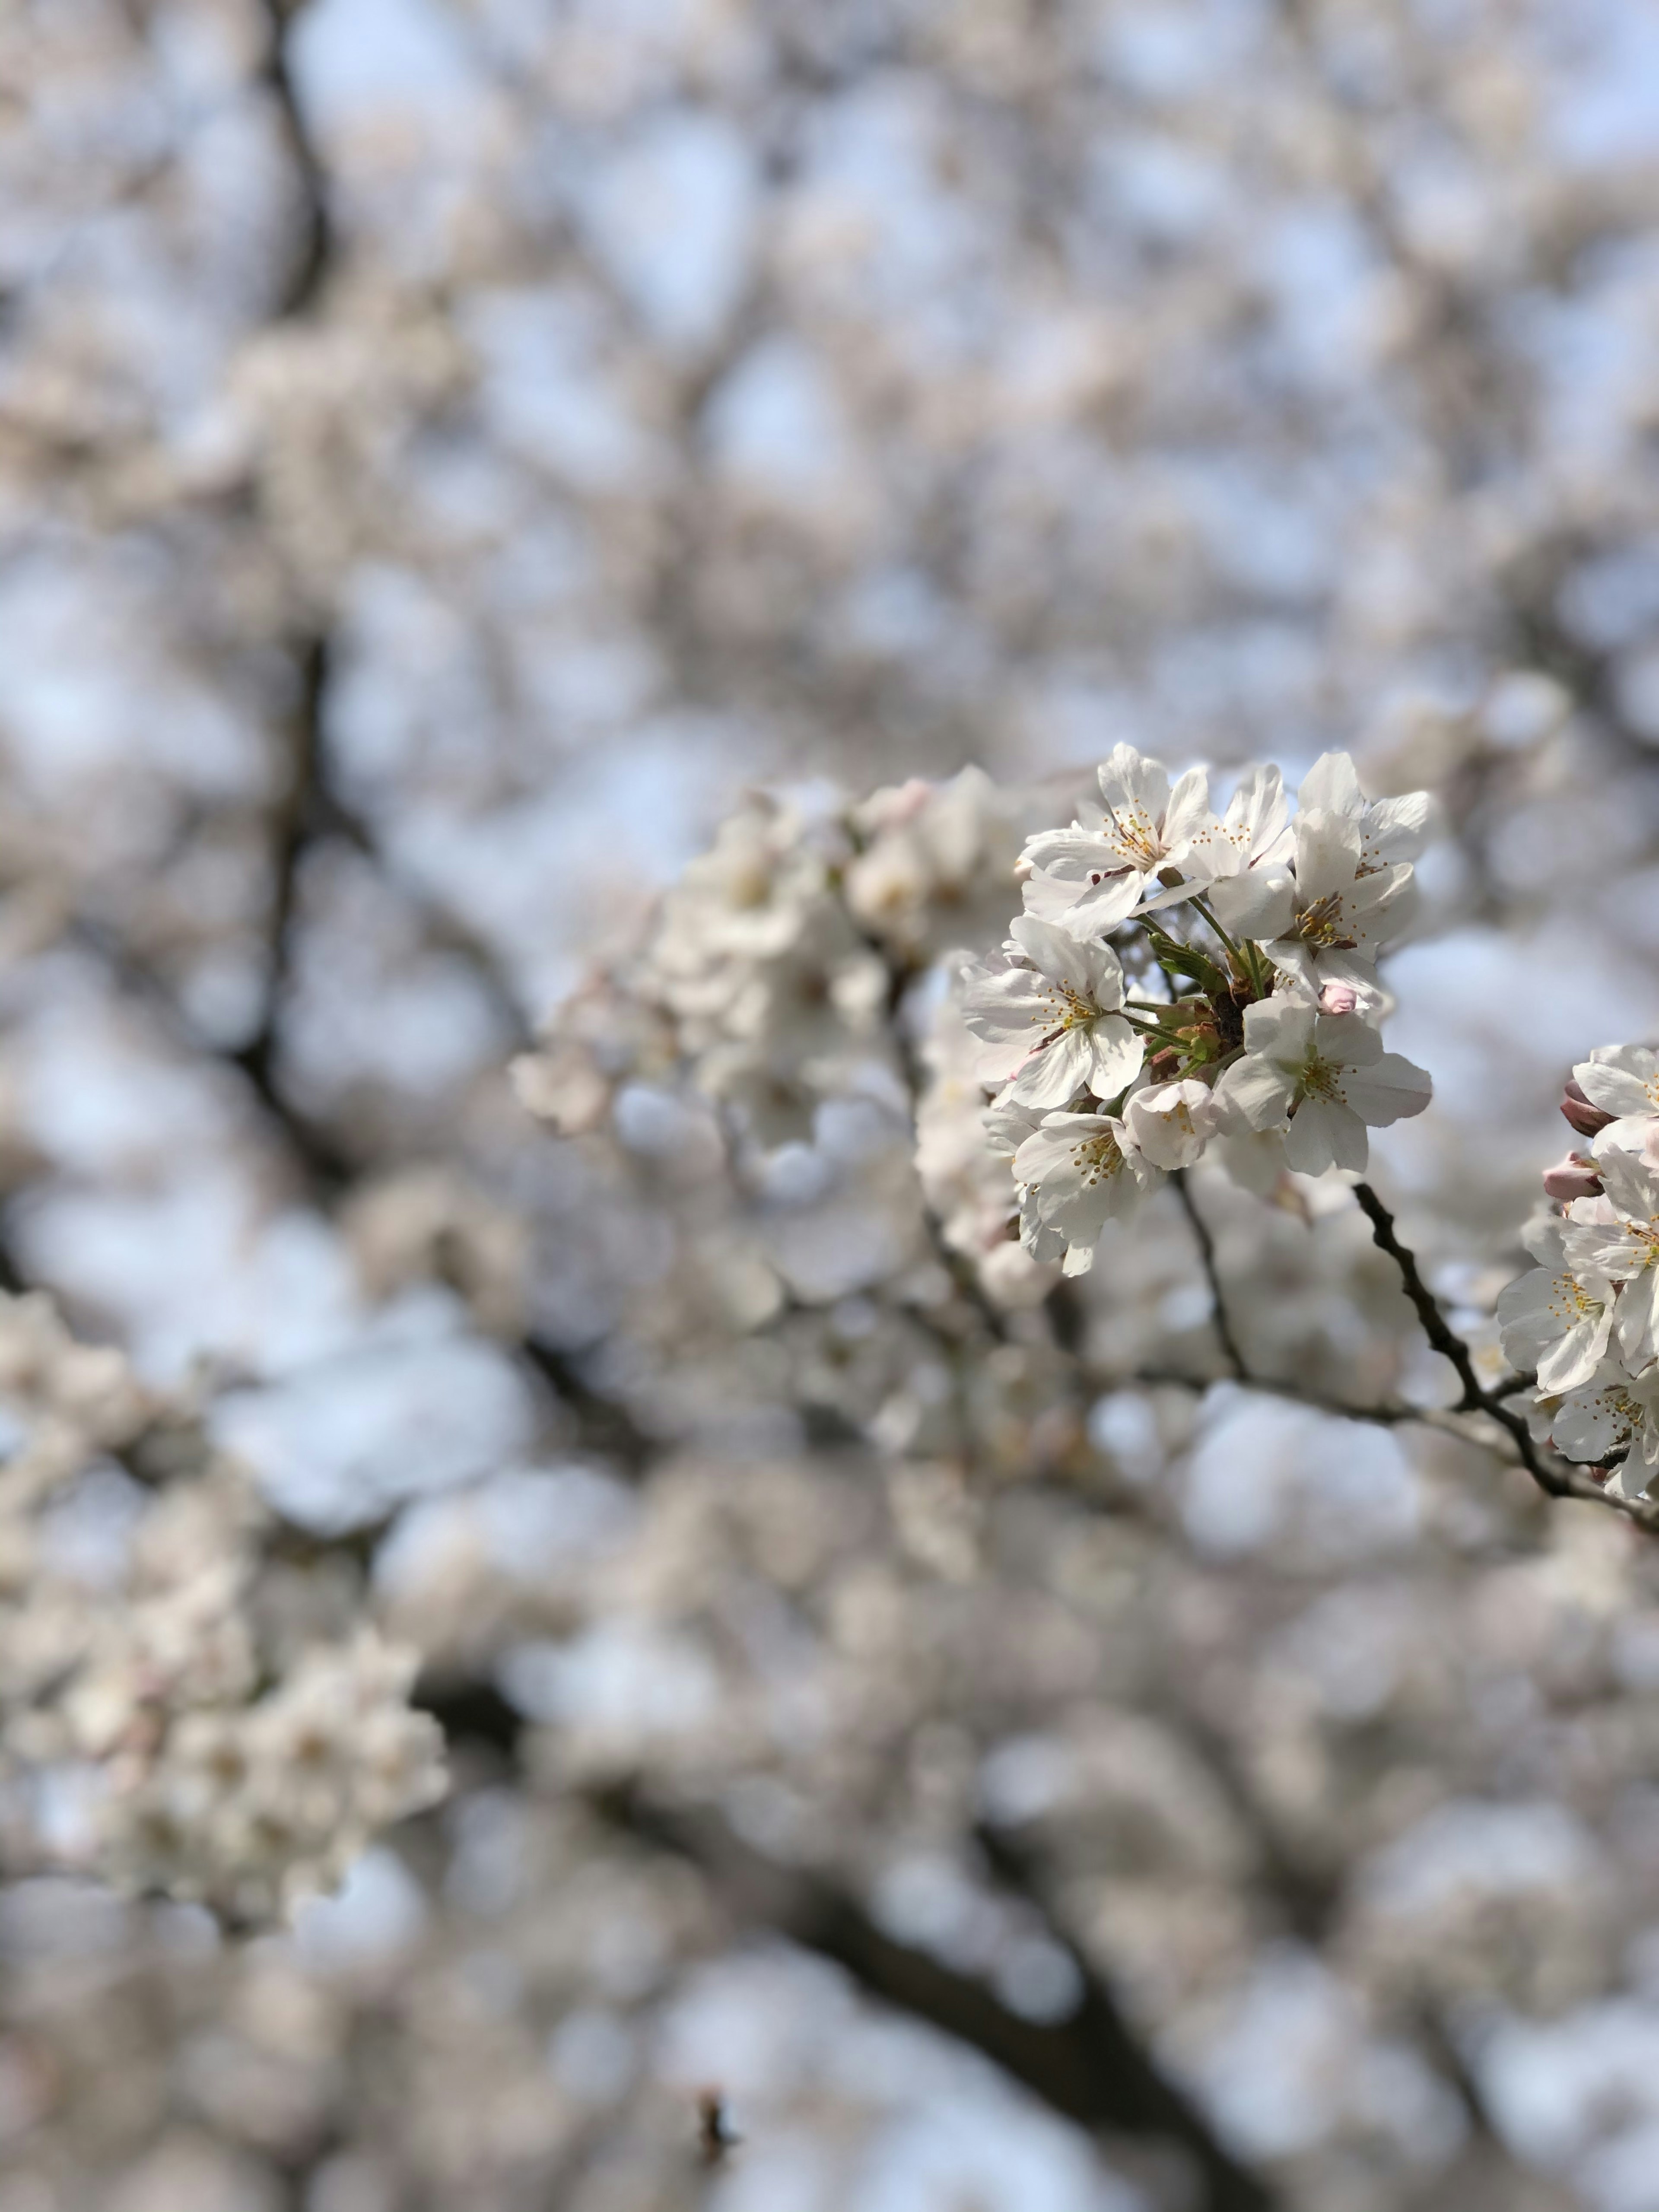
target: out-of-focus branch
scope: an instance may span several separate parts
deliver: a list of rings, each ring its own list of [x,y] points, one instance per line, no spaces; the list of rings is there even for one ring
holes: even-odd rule
[[[263,76],[275,100],[293,167],[298,201],[295,242],[276,310],[276,320],[303,315],[315,304],[326,283],[337,245],[330,208],[326,173],[310,132],[291,73],[289,35],[307,0],[264,0],[270,35]]]
[[[1108,1987],[1055,1929],[1048,1936],[1073,1960],[1082,1994],[1073,2012],[1061,2021],[1037,2023],[1010,2010],[987,1985],[886,1935],[851,1894],[823,1874],[774,1862],[741,1840],[717,1811],[657,1806],[630,1784],[605,1790],[592,1801],[602,1818],[640,1842],[694,1863],[733,1913],[835,1961],[870,1995],[972,2046],[1069,2120],[1097,2131],[1166,2142],[1182,2153],[1200,2181],[1206,2212],[1270,2212],[1276,2200],[1263,2182],[1234,2159],[1200,2112],[1158,2069],[1125,2020]],[[516,1710],[491,1685],[469,1680],[434,1681],[417,1688],[416,1703],[439,1718],[451,1741],[480,1742],[509,1757],[517,1753],[524,1725]]]
[[[267,923],[268,959],[263,1006],[255,1033],[232,1056],[265,1102],[277,1102],[274,1063],[294,949],[299,878],[306,854],[316,833],[325,710],[331,655],[331,641],[320,629],[298,641],[293,657],[296,696],[288,721],[283,783],[271,822],[271,881]]]
[[[1220,1284],[1212,1237],[1194,1201],[1185,1170],[1176,1169],[1170,1177],[1193,1230],[1210,1294],[1212,1322],[1224,1357],[1236,1379],[1245,1383],[1250,1379],[1247,1364],[1232,1331]]]

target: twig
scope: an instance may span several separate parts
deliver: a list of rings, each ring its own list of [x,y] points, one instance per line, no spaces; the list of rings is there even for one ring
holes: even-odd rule
[[[1224,1304],[1218,1273],[1212,1237],[1194,1200],[1185,1170],[1176,1169],[1170,1176],[1192,1228],[1199,1249],[1211,1298],[1212,1322],[1224,1357],[1234,1377],[1243,1383],[1250,1380],[1248,1365],[1233,1334]]]
[[[1468,1344],[1452,1330],[1439,1304],[1422,1279],[1413,1253],[1399,1240],[1393,1218],[1369,1184],[1355,1185],[1355,1196],[1371,1224],[1374,1241],[1396,1264],[1407,1295],[1433,1349],[1449,1360],[1462,1384],[1462,1396],[1450,1412],[1484,1414],[1502,1427],[1514,1442],[1519,1463],[1551,1498],[1596,1501],[1614,1508],[1649,1533],[1659,1532],[1659,1506],[1610,1493],[1582,1470],[1554,1455],[1540,1455],[1526,1418],[1506,1401],[1511,1389],[1489,1389],[1481,1383]]]

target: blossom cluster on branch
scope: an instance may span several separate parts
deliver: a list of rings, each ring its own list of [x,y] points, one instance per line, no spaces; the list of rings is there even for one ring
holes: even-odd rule
[[[994,1145],[1013,1161],[1024,1249],[1039,1261],[1062,1259],[1066,1273],[1086,1272],[1107,1219],[1127,1217],[1167,1174],[1194,1164],[1214,1139],[1242,1181],[1270,1182],[1282,1171],[1365,1170],[1368,1130],[1423,1111],[1431,1094],[1427,1073],[1382,1046],[1379,1026],[1389,1003],[1377,978],[1376,958],[1406,929],[1413,911],[1413,866],[1431,825],[1427,793],[1368,803],[1347,755],[1326,754],[1304,780],[1292,819],[1276,766],[1248,770],[1219,817],[1211,807],[1206,772],[1190,769],[1172,785],[1164,766],[1120,744],[1097,772],[1103,804],[1084,807],[1069,828],[1039,831],[1022,854],[1024,906],[1000,957],[965,971],[963,1011],[982,1049],[979,1073],[1000,1087],[987,1122]]]
[[[207,1901],[234,1923],[268,1920],[304,1893],[334,1885],[378,1830],[443,1794],[441,1743],[436,1723],[409,1705],[416,1655],[382,1640],[344,1589],[316,1591],[278,1557],[276,1524],[234,1462],[216,1449],[189,1411],[143,1389],[120,1352],[76,1343],[46,1297],[0,1297],[0,1396],[9,1447],[0,1471],[0,1837],[13,1863],[69,1861],[130,1887]]]
[[[1518,1368],[1536,1370],[1534,1428],[1568,1459],[1607,1467],[1611,1493],[1630,1500],[1645,1496],[1659,1471],[1659,1051],[1634,1043],[1600,1047],[1573,1070],[1560,1110],[1586,1149],[1571,1151],[1543,1175],[1544,1189],[1553,1206],[1528,1226],[1526,1246],[1540,1264],[1504,1291],[1498,1307],[1505,1354]]]

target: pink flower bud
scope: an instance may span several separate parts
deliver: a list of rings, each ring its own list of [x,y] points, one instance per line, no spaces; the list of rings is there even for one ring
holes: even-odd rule
[[[1332,981],[1324,984],[1319,996],[1320,1011],[1328,1015],[1341,1016],[1352,1013],[1358,1006],[1358,992],[1352,985],[1343,981]]]
[[[1592,1138],[1613,1121],[1615,1116],[1593,1105],[1576,1079],[1568,1079],[1559,1109],[1576,1133]]]
[[[1570,1152],[1563,1159],[1544,1171],[1542,1181],[1547,1196],[1562,1202],[1599,1195],[1603,1188],[1593,1161],[1582,1155]]]

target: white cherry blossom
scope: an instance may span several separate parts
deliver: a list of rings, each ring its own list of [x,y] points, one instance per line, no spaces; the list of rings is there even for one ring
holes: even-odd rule
[[[1589,1150],[1599,1162],[1607,1150],[1641,1152],[1659,1112],[1659,1051],[1645,1046],[1626,1044],[1597,1048],[1587,1061],[1574,1066],[1573,1078],[1591,1105],[1614,1118],[1594,1134]]]
[[[1123,1120],[1137,1148],[1148,1163],[1168,1171],[1195,1164],[1219,1124],[1213,1093],[1206,1084],[1191,1078],[1139,1091],[1127,1102]]]
[[[1027,842],[1024,859],[1031,872],[1024,886],[1025,906],[1034,914],[1060,921],[1080,934],[1097,935],[1125,919],[1144,902],[1158,906],[1190,895],[1188,884],[1170,888],[1160,880],[1166,868],[1195,878],[1200,889],[1209,878],[1211,856],[1219,831],[1208,802],[1207,774],[1196,767],[1187,771],[1171,786],[1166,769],[1126,744],[1119,744],[1097,771],[1103,808],[1083,807],[1070,829],[1042,832]]]
[[[1586,1382],[1564,1395],[1541,1396],[1534,1425],[1568,1459],[1583,1463],[1604,1463],[1612,1454],[1624,1452],[1632,1456],[1617,1468],[1608,1487],[1626,1498],[1642,1496],[1659,1468],[1659,1370],[1640,1379],[1633,1378],[1613,1359],[1607,1359]]]
[[[1034,1258],[1047,1260],[1064,1255],[1067,1274],[1085,1273],[1092,1263],[1094,1248],[1108,1219],[1131,1217],[1149,1189],[1163,1180],[1161,1172],[1143,1158],[1121,1120],[1111,1115],[1057,1112],[1046,1115],[1039,1129],[1022,1144],[1013,1163],[1016,1180],[1021,1186],[1022,1242]]]
[[[1285,1163],[1297,1171],[1317,1174],[1334,1165],[1363,1173],[1368,1163],[1367,1130],[1423,1111],[1432,1092],[1429,1075],[1398,1054],[1385,1052],[1376,1031],[1357,1014],[1325,1015],[1309,1001],[1275,997],[1248,1007],[1244,1023],[1245,1056],[1225,1069],[1216,1088],[1216,1109],[1233,1125],[1267,1130],[1289,1121]]]
[[[1630,1153],[1613,1150],[1598,1160],[1604,1195],[1575,1201],[1563,1242],[1564,1259],[1577,1274],[1601,1276],[1620,1285],[1614,1335],[1620,1354],[1632,1374],[1638,1374],[1659,1356],[1659,1170]]]
[[[1012,1095],[1020,1103],[1048,1108],[1064,1107],[1083,1089],[1105,1099],[1120,1093],[1139,1072],[1144,1055],[1144,1040],[1122,1014],[1124,986],[1121,965],[1110,948],[1085,943],[1064,928],[1030,914],[1016,920],[1000,965],[965,970],[964,1018],[983,1046],[979,1071],[988,1081],[1012,1080]]]
[[[1299,812],[1328,811],[1355,822],[1361,837],[1362,867],[1367,872],[1417,860],[1425,848],[1432,827],[1434,802],[1427,792],[1419,791],[1373,802],[1364,797],[1351,755],[1333,750],[1322,756],[1304,778],[1297,795]]]
[[[1527,1248],[1541,1264],[1508,1285],[1498,1299],[1497,1312],[1504,1355],[1516,1369],[1536,1368],[1540,1389],[1561,1393],[1580,1388],[1591,1379],[1605,1356],[1614,1316],[1614,1291],[1612,1279],[1595,1268],[1577,1267],[1568,1256],[1569,1241],[1576,1233],[1557,1217],[1547,1217],[1529,1225],[1524,1235]]]
[[[1236,937],[1257,938],[1261,922],[1283,911],[1286,889],[1293,888],[1290,868],[1294,848],[1281,773],[1275,765],[1253,767],[1245,773],[1216,827],[1195,838],[1190,864],[1212,878],[1207,894],[1222,926]]]
[[[1407,927],[1416,908],[1413,869],[1407,863],[1368,865],[1364,859],[1361,823],[1349,815],[1318,810],[1298,814],[1294,825],[1295,874],[1279,880],[1270,896],[1264,886],[1247,933],[1267,943],[1273,963],[1316,993],[1330,982],[1353,985],[1369,1012],[1380,999],[1376,971],[1376,957]]]

